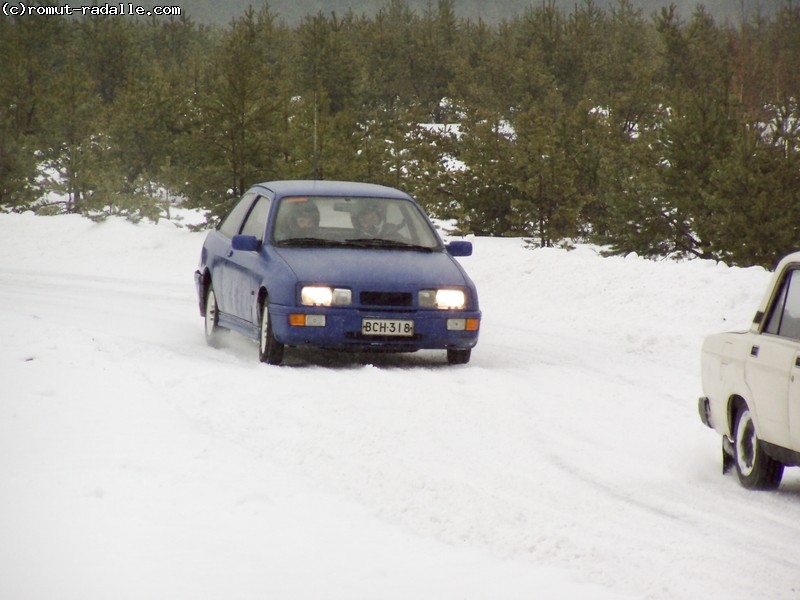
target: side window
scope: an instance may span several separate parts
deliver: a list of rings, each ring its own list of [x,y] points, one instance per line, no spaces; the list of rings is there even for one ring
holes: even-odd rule
[[[793,339],[800,340],[800,269],[792,269],[784,277],[770,313],[765,332]]]
[[[778,290],[769,313],[769,317],[764,332],[777,335],[779,330],[785,302],[788,281],[788,277],[785,277],[781,283]]]
[[[241,231],[242,235],[251,235],[256,237],[259,241],[263,243],[267,217],[269,213],[270,203],[269,199],[262,196],[260,196],[253,207],[244,224]]]
[[[242,222],[250,207],[255,196],[255,193],[247,193],[242,198],[225,218],[219,227],[219,231],[230,238],[239,233]]]

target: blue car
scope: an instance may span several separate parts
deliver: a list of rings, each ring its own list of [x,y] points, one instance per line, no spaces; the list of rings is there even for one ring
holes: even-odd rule
[[[337,350],[411,352],[423,349],[443,349],[450,364],[466,364],[478,339],[481,315],[475,286],[455,258],[472,254],[472,243],[458,240],[445,245],[414,198],[394,188],[362,183],[323,181],[276,181],[253,185],[204,242],[195,281],[208,344],[216,346],[223,330],[233,330],[257,341],[260,361],[279,365],[286,347],[306,346]]]

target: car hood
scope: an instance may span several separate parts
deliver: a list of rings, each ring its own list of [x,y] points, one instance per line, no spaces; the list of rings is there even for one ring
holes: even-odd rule
[[[274,250],[288,264],[300,282],[322,282],[338,285],[389,283],[396,285],[454,285],[463,286],[471,283],[461,268],[451,256],[444,251],[428,252],[389,249],[303,248],[282,248]]]

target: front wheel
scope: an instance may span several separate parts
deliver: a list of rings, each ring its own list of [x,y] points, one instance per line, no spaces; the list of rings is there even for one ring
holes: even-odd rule
[[[276,365],[282,362],[284,351],[284,345],[279,342],[274,336],[272,328],[268,305],[265,299],[261,306],[260,332],[259,339],[259,360],[269,364]]]
[[[212,284],[209,283],[206,296],[205,315],[205,337],[208,345],[215,348],[220,346],[222,334],[225,330],[219,326],[219,315],[215,292]]]
[[[779,485],[782,477],[784,465],[766,454],[757,435],[752,415],[747,406],[743,404],[735,417],[733,446],[734,450],[734,461],[738,477],[741,483],[745,488],[755,490],[765,490],[776,489]]]

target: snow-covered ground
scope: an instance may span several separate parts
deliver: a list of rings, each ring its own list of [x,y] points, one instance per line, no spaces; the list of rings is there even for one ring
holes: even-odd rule
[[[73,216],[0,215],[0,595],[3,599],[423,599],[612,598],[800,599],[800,469],[789,469],[777,493],[746,492],[732,475],[721,475],[719,436],[699,423],[699,344],[707,332],[747,327],[770,275],[762,269],[739,269],[704,261],[652,262],[635,257],[601,258],[594,248],[529,250],[520,239],[474,239],[475,255],[461,260],[478,285],[484,316],[480,341],[468,366],[448,367],[442,352],[357,358],[313,351],[287,352],[287,367],[260,365],[254,344],[235,336],[219,351],[206,346],[192,278],[203,236],[168,222],[134,225],[116,218],[98,224]]]

